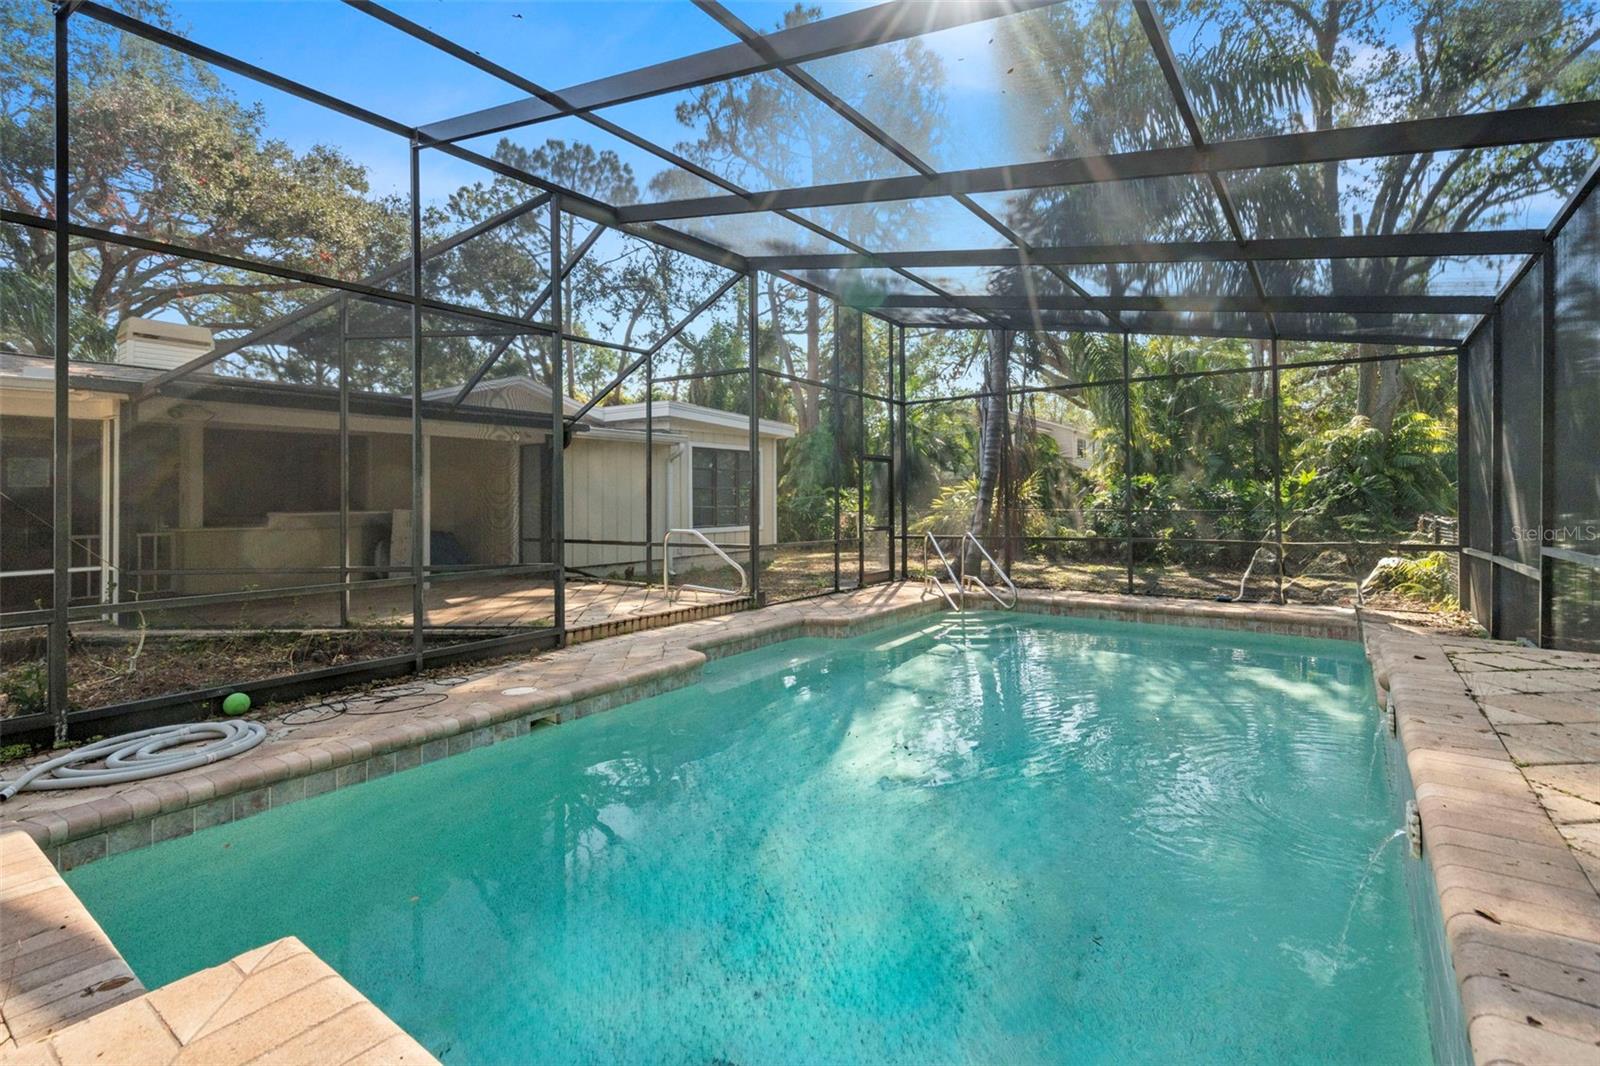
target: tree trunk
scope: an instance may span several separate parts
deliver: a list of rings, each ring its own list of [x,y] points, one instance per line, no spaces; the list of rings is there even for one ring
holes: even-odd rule
[[[983,395],[979,400],[980,433],[977,460],[978,483],[974,510],[968,530],[981,539],[992,532],[995,499],[1000,480],[1006,441],[1006,410],[1007,358],[1010,338],[1003,330],[990,330],[987,335]],[[966,572],[977,573],[982,556],[968,546],[966,557]]]
[[[816,292],[808,289],[806,293],[806,371],[803,376],[811,381],[822,381],[820,338],[821,318],[820,300]],[[819,410],[820,396],[814,386],[804,386],[802,390],[802,418],[812,427],[817,426],[820,416]]]
[[[1357,368],[1357,382],[1356,413],[1376,422],[1380,380],[1379,363],[1370,361],[1359,364]],[[1371,349],[1364,345],[1358,347],[1357,356],[1366,357],[1372,354]]]
[[[1402,364],[1395,362],[1383,364],[1368,364],[1382,367],[1371,417],[1374,426],[1386,436],[1390,433],[1401,402],[1402,386]]]
[[[794,347],[783,333],[780,303],[776,279],[768,274],[767,302],[776,351],[782,359],[787,373],[794,377],[806,377],[815,380],[819,340],[818,335],[820,307],[816,294],[808,291],[806,328],[807,334],[807,366],[803,375],[794,364]],[[802,435],[816,428],[819,416],[819,404],[816,387],[801,381],[789,380],[788,384],[795,413],[797,429]]]

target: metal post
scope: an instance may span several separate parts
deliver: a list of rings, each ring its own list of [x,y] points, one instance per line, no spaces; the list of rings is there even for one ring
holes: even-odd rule
[[[339,598],[339,623],[341,628],[348,628],[350,624],[351,593],[350,586],[350,454],[349,431],[349,381],[347,344],[348,326],[348,296],[340,296],[338,311],[338,398],[339,484],[340,591]]]
[[[422,280],[421,194],[420,187],[420,145],[414,138],[410,146],[410,309],[412,370],[411,389],[411,527],[412,648],[415,670],[423,669],[423,629],[426,611],[423,581],[424,543],[423,427],[422,417],[423,361],[421,312]]]
[[[645,383],[644,411],[645,485],[644,516],[645,540],[643,577],[647,593],[653,570],[653,548],[655,533],[654,514],[653,401],[654,379],[654,357],[650,356],[644,359]],[[664,588],[667,579],[664,572],[663,577]]]
[[[830,487],[833,500],[833,592],[840,592],[840,528],[841,514],[839,497],[841,433],[842,421],[839,399],[840,371],[839,333],[840,318],[838,306],[835,302],[833,309],[832,364],[830,387],[831,426],[833,433]]]
[[[565,329],[565,314],[563,286],[553,282],[550,295],[552,318],[557,328],[552,337],[551,381],[551,457],[549,482],[552,550],[554,565],[553,625],[559,634],[559,645],[566,644],[565,606],[565,581],[564,484],[563,477],[566,428],[564,420],[563,351],[563,333]],[[550,278],[561,278],[562,251],[561,246],[561,200],[553,196],[549,205]]]
[[[865,314],[856,310],[854,317],[856,338],[855,369],[852,380],[852,388],[856,390],[851,401],[856,409],[855,426],[849,429],[854,443],[853,458],[856,472],[857,492],[855,551],[857,558],[857,589],[865,586],[865,513],[864,506],[866,485],[865,478],[865,399],[863,395],[865,383]]]
[[[752,605],[761,606],[760,558],[761,474],[759,426],[760,371],[758,346],[759,336],[759,323],[757,310],[758,288],[758,273],[752,270],[747,276],[748,300],[747,314],[748,336],[749,395],[750,493],[749,530],[750,596]]]
[[[1502,348],[1503,344],[1502,309],[1497,309],[1491,319],[1492,327],[1490,477],[1490,504],[1489,553],[1497,560],[1502,556],[1501,517],[1505,503],[1504,496],[1502,431],[1503,420],[1502,401]],[[1489,635],[1492,640],[1501,637],[1501,599],[1498,561],[1491,561],[1488,565],[1490,588]]]
[[[102,549],[108,552],[111,586],[109,599],[112,604],[120,603],[123,597],[122,558],[122,536],[123,528],[121,474],[125,447],[125,423],[120,405],[113,413],[111,439],[110,504],[110,539],[107,547]],[[114,613],[106,617],[111,625],[121,625],[121,615]]]
[[[1279,344],[1277,337],[1273,336],[1270,341],[1270,357],[1272,476],[1273,510],[1277,560],[1276,573],[1276,603],[1285,603],[1284,591],[1286,574],[1285,541],[1283,523],[1281,486],[1282,482],[1280,369]]]
[[[98,597],[100,603],[105,604],[110,602],[113,577],[113,476],[112,472],[114,427],[114,419],[103,419],[100,424],[99,479],[98,551],[88,561],[92,563],[98,562],[100,579]],[[110,615],[101,615],[103,621]]]
[[[1123,482],[1123,495],[1125,530],[1126,591],[1130,596],[1134,591],[1133,495],[1131,408],[1131,387],[1130,338],[1128,333],[1123,332],[1122,381],[1124,394],[1123,415],[1123,447],[1124,459]]]
[[[1007,573],[1014,569],[1017,501],[1013,467],[1015,426],[1010,411],[1010,375],[1011,357],[1015,334],[1013,330],[1002,330],[1000,334],[1001,354],[1001,391],[998,408],[999,416],[1002,420],[1001,435],[1002,446],[1000,471],[1002,520],[1001,524],[1002,550],[1001,556]],[[980,578],[983,564],[979,563]]]
[[[129,529],[127,504],[122,486],[124,467],[132,451],[132,435],[138,424],[139,400],[130,397],[125,409],[119,409],[117,420],[116,468],[113,475],[115,507],[115,521],[117,561],[114,567],[117,587],[115,601],[120,604],[132,590],[126,587],[128,579],[124,575],[124,569],[138,569],[137,552],[126,550],[132,546],[124,543],[125,532]],[[126,613],[112,615],[112,624],[119,626],[125,624]],[[122,565],[125,559],[131,564],[128,568]]]
[[[903,414],[894,400],[899,376],[897,365],[897,328],[893,323],[885,322],[887,342],[886,358],[887,362],[890,429],[890,445],[886,508],[889,530],[889,579],[892,583],[903,576],[903,568],[897,565],[900,547],[898,538],[903,534],[903,528],[897,520],[898,487],[902,461],[901,448],[901,435]]]
[[[56,8],[54,27],[55,136],[54,141],[55,262],[54,267],[54,382],[52,468],[52,612],[47,644],[48,676],[48,704],[54,720],[54,738],[57,745],[66,743],[68,730],[68,610],[70,595],[71,448],[70,425],[70,334],[69,203],[68,7]]]
[[[1471,370],[1471,343],[1458,348],[1456,360],[1457,384],[1457,484],[1456,501],[1457,523],[1457,545],[1463,548],[1477,546],[1471,543],[1470,493],[1467,488],[1471,467],[1469,452],[1471,411],[1469,377]],[[1457,561],[1457,598],[1475,618],[1481,607],[1471,600],[1472,584],[1470,578],[1470,569],[1475,563],[1470,557],[1458,552],[1455,557]]]
[[[966,609],[966,563],[968,554],[964,538],[957,546],[958,556],[958,581],[959,611],[964,613]]]
[[[900,571],[903,579],[909,572],[908,505],[906,466],[908,452],[907,393],[905,347],[905,327],[901,325],[894,327],[898,334],[897,375],[896,387],[898,398],[898,443],[900,450],[900,461],[896,467],[895,487],[900,515],[899,527]]]
[[[1556,246],[1552,240],[1542,256],[1542,289],[1543,305],[1541,375],[1541,469],[1540,517],[1535,549],[1540,576],[1537,643],[1542,647],[1553,647],[1554,560],[1544,552],[1546,540],[1556,525],[1555,505],[1556,425],[1555,391],[1556,385],[1556,291],[1557,279]]]

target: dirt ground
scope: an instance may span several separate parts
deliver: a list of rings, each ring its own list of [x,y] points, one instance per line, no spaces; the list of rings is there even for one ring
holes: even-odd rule
[[[224,631],[211,634],[176,637],[148,635],[141,647],[135,635],[113,641],[89,638],[72,641],[68,655],[69,703],[73,708],[88,708],[216,686],[230,681],[244,682],[404,654],[411,650],[410,632],[401,630],[300,633],[285,631]],[[42,700],[44,663],[42,649],[9,648],[0,671],[0,717],[45,710]]]

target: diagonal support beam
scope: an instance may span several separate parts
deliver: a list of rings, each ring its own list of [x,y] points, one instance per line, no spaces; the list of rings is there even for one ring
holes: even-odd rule
[[[574,251],[564,259],[560,277],[548,282],[521,317],[531,320],[554,292],[557,284],[564,283],[573,270],[603,234],[606,227],[596,223],[591,231]],[[451,408],[459,407],[493,367],[516,338],[509,336],[501,339],[493,350],[477,367],[451,401]],[[565,336],[566,323],[555,323]]]
[[[277,337],[286,330],[337,304],[344,296],[338,293],[330,293],[243,336],[223,343],[210,352],[164,372],[146,382],[138,394],[138,399],[148,398],[167,384],[214,363],[245,347]],[[424,249],[421,256],[424,260],[438,256],[542,206],[552,198],[550,193],[542,193]],[[376,286],[406,273],[411,268],[408,257],[360,280],[363,286]]]
[[[577,423],[590,411],[624,382],[628,376],[635,372],[677,336],[701,314],[745,278],[740,275],[734,275],[686,315],[644,353],[619,372],[612,381],[583,404],[580,409],[567,419],[568,423]]]
[[[744,44],[730,45],[559,90],[560,102],[537,96],[432,123],[421,128],[423,136],[444,142],[476,137],[555,118],[595,110],[651,96],[695,88],[707,84],[771,69],[779,63],[800,63],[987,20],[1048,5],[1056,0],[965,0],[961,3],[929,3],[924,0],[896,0],[766,35],[772,55],[759,53]]]
[[[968,193],[1001,192],[1042,188],[1379,157],[1600,138],[1600,101],[1582,101],[1479,114],[1438,117],[1218,142],[1201,149],[1193,145],[943,172],[930,178],[919,175],[825,184],[757,193],[747,197],[704,197],[618,208],[619,223],[629,223],[891,201]]]

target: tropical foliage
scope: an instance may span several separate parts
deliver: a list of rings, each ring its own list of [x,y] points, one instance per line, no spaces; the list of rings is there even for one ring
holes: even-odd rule
[[[889,330],[865,312],[918,281],[881,267],[797,277],[842,294],[839,302],[770,272],[752,294],[742,281],[674,332],[729,276],[721,267],[563,213],[561,247],[589,250],[559,282],[568,353],[559,387],[577,399],[601,394],[633,356],[619,349],[662,345],[654,359],[606,395],[606,403],[657,395],[745,413],[751,404],[747,323],[756,300],[759,413],[798,427],[781,460],[779,534],[785,541],[826,540],[887,518],[878,459],[891,453],[888,397],[911,397],[900,466],[913,531],[1011,533],[1010,549],[1044,551],[1053,539],[1136,538],[1139,560],[1183,561],[1197,540],[1235,541],[1245,558],[1281,517],[1285,536],[1306,542],[1401,538],[1426,514],[1454,509],[1455,388],[1453,360],[1378,358],[1405,353],[1372,345],[1289,344],[1274,376],[1265,342],[1141,336],[1207,318],[1090,316],[1013,335],[978,329],[909,331],[901,383]],[[355,387],[399,391],[411,387],[407,307],[117,242],[100,231],[183,243],[210,253],[408,291],[408,206],[334,138],[295,146],[273,127],[273,111],[204,64],[85,19],[75,21],[70,66],[73,219],[91,230],[70,243],[74,358],[109,359],[117,321],[132,315],[208,325],[226,354],[217,371],[297,383],[333,383],[342,341],[351,344]],[[1600,83],[1600,20],[1589,0],[1481,0],[1168,0],[1157,5],[1209,141],[1593,98]],[[833,95],[892,133],[901,150],[892,155],[793,80],[771,73],[702,86],[676,98],[676,159],[647,171],[581,136],[497,143],[496,162],[609,204],[907,174],[907,155],[945,165],[964,150],[957,48],[913,38],[813,66]],[[1042,159],[1179,146],[1189,135],[1131,4],[1055,4],[985,24],[998,97],[982,150]],[[1495,228],[1576,185],[1592,148],[1572,141],[1225,174],[1240,223],[1252,237]],[[1228,239],[1231,230],[1209,182],[1171,179],[1031,190],[985,202],[917,200],[680,227],[743,252],[911,248],[954,218],[1042,245]],[[448,304],[534,319],[548,315],[552,239],[545,210],[522,210],[540,191],[497,170],[427,184],[423,244],[433,247],[505,213],[509,221],[425,259],[425,295]],[[51,17],[44,3],[0,5],[0,196],[8,210],[40,220],[53,215]],[[1003,295],[1236,295],[1255,282],[1237,265],[1116,263],[1078,270],[998,271],[939,283]],[[553,378],[552,344],[440,311],[425,316],[424,387],[450,388],[477,371]],[[0,346],[51,354],[54,244],[47,228],[0,224]],[[1283,294],[1420,292],[1457,264],[1407,257],[1261,264],[1261,284]],[[1455,331],[1463,324],[1363,315],[1361,327]],[[161,0],[123,0],[122,11],[182,30]],[[765,31],[821,17],[798,4]],[[1278,320],[1279,327],[1358,324]]]

